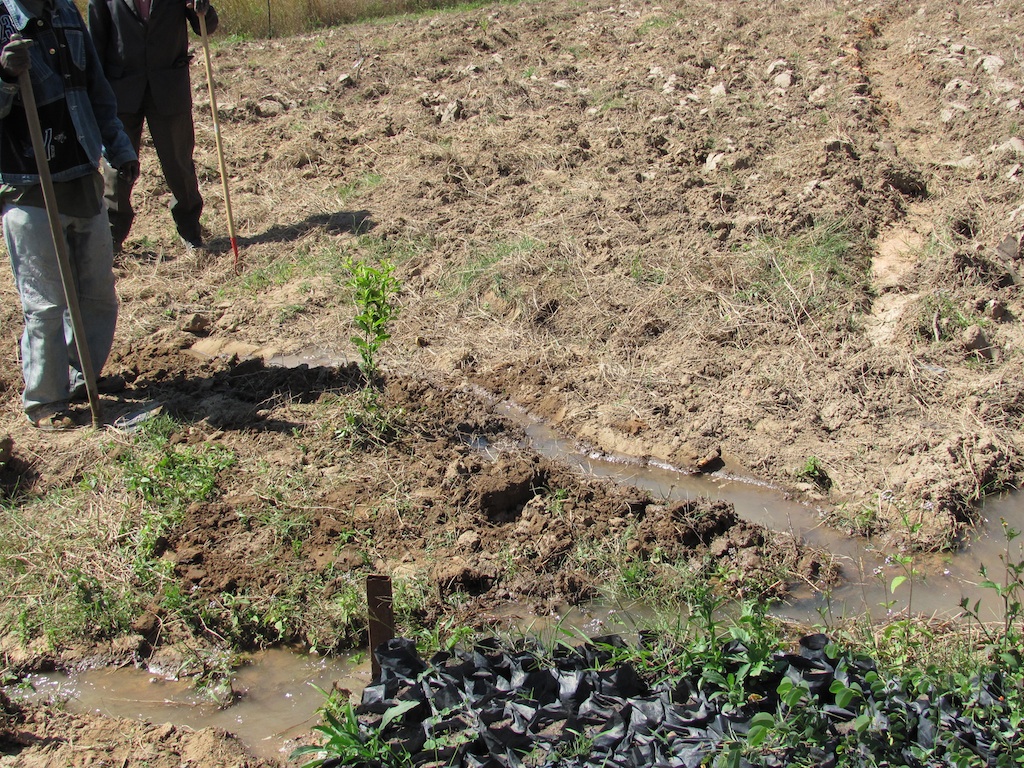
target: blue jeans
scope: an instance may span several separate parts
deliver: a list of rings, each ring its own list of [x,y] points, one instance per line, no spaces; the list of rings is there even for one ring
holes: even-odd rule
[[[5,204],[2,215],[4,235],[23,309],[25,326],[21,342],[22,373],[24,378],[23,407],[30,415],[37,407],[68,400],[72,390],[84,382],[47,213],[45,208]],[[109,355],[113,341],[118,309],[112,262],[112,241],[105,209],[96,215],[85,218],[60,215],[61,231],[64,236],[83,321],[85,340],[94,372],[98,376]]]

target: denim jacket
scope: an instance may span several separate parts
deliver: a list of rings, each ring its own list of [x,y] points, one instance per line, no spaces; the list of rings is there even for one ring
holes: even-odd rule
[[[52,29],[28,16],[15,0],[2,0],[3,6],[0,10],[0,47],[6,44],[16,31],[36,42],[30,49],[31,62],[30,75],[36,104],[41,115],[61,106],[57,103],[64,99],[78,143],[83,151],[78,153],[81,160],[66,167],[57,167],[51,161],[50,172],[54,182],[68,181],[96,171],[102,154],[114,168],[138,158],[117,116],[115,97],[104,75],[90,36],[80,13],[70,0],[56,0],[50,18],[52,28],[59,30],[66,43],[65,50]],[[0,161],[0,182],[18,186],[39,184],[39,178],[30,146],[23,151],[28,157],[8,156]],[[23,133],[23,107],[17,83],[0,81],[0,144],[12,136],[2,136],[13,129],[12,120],[16,120]],[[56,66],[53,60],[63,60],[63,66]],[[43,122],[44,134],[49,127]]]

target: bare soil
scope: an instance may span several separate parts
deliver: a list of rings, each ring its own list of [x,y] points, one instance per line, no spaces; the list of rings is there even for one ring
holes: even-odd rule
[[[664,462],[688,472],[727,468],[771,483],[818,507],[829,523],[892,548],[952,547],[974,522],[974,503],[987,493],[1018,485],[1024,468],[1022,342],[1024,66],[1020,2],[774,2],[584,3],[550,0],[350,26],[286,39],[218,43],[212,60],[241,262],[232,262],[201,52],[193,68],[200,166],[212,249],[187,254],[175,240],[152,147],[144,147],[138,222],[118,267],[122,314],[109,372],[126,376],[128,390],[104,402],[109,418],[156,399],[185,425],[178,440],[227,447],[240,457],[215,503],[197,504],[161,547],[183,589],[212,596],[245,590],[285,595],[289,572],[428,572],[433,592],[420,622],[470,621],[512,601],[543,609],[592,596],[601,585],[566,556],[579,538],[626,536],[630,553],[733,557],[736,589],[783,569],[799,580],[822,584],[832,573],[827,557],[737,519],[731,509],[705,501],[665,506],[639,492],[584,478],[522,446],[520,430],[492,406],[509,399],[589,449]],[[0,765],[28,765],[257,766],[226,737],[3,704]],[[360,388],[347,291],[330,275],[302,270],[318,253],[365,254],[369,244],[397,265],[402,311],[382,352],[384,407],[405,412],[395,435],[350,453],[337,438],[345,420],[324,397]],[[8,489],[38,495],[73,482],[113,453],[108,432],[35,433],[20,415],[16,347],[21,327],[16,291],[4,280],[1,426],[14,440],[3,478]],[[102,646],[26,649],[5,638],[7,664],[18,669],[154,653],[178,640],[156,606],[136,619],[136,635]],[[249,521],[262,512],[306,514],[308,534],[299,548],[280,548]],[[834,232],[850,243],[839,268],[787,269],[797,250]],[[306,367],[267,365],[276,356],[306,356]],[[497,460],[473,448],[483,442],[500,447]],[[270,494],[260,475],[280,480],[281,492]]]

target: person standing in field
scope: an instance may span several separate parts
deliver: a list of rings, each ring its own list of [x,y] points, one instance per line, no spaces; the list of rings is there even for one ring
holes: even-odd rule
[[[103,180],[99,170],[101,155],[128,180],[138,175],[138,158],[117,116],[115,97],[105,77],[81,14],[71,0],[3,0],[0,4],[0,198],[4,236],[23,310],[24,326],[21,342],[24,411],[32,425],[43,430],[75,427],[70,401],[85,395],[85,384],[53,237],[64,237],[82,317],[85,346],[96,373],[104,366],[112,346],[118,312],[111,236],[103,205]],[[28,73],[47,157],[36,157],[18,79]],[[39,173],[40,163],[46,163],[53,183],[60,232],[51,230]]]
[[[208,0],[88,0],[89,31],[116,97],[119,117],[137,153],[140,149],[143,123],[147,123],[165,181],[172,195],[171,212],[178,234],[189,249],[203,247],[200,219],[203,207],[193,156],[195,140],[188,49],[188,27],[200,34],[199,15],[205,16],[207,32],[212,33],[218,27],[218,15]],[[114,167],[106,170],[106,194],[111,231],[116,250],[120,251],[135,218],[130,198],[134,181],[117,173]]]

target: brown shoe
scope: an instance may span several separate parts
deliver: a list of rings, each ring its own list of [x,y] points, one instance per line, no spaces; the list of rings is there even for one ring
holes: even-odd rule
[[[64,405],[44,405],[36,408],[31,412],[26,412],[26,416],[29,422],[33,427],[42,431],[60,431],[74,429],[77,425],[70,411]]]

